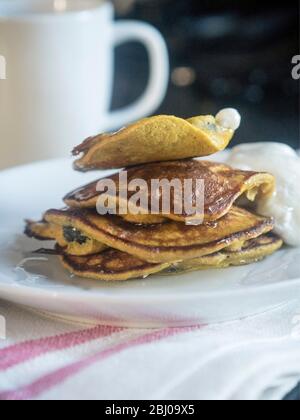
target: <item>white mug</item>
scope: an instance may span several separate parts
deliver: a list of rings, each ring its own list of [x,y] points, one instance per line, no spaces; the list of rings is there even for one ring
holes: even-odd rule
[[[148,24],[134,21],[114,21],[114,10],[112,4],[103,0],[0,0],[0,64],[6,63],[6,79],[0,81],[0,168],[41,159],[69,156],[72,148],[87,137],[101,132],[119,128],[128,123],[150,114],[159,106],[166,92],[169,76],[169,66],[167,49],[164,40],[158,31]],[[131,40],[137,40],[144,44],[149,54],[150,62],[150,78],[145,91],[141,98],[125,109],[109,112],[113,83],[113,55],[115,46]],[[135,76],[133,67],[131,77],[134,84]]]

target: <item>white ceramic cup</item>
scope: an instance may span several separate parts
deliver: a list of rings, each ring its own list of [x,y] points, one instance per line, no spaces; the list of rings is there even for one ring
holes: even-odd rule
[[[0,54],[3,74],[3,64],[4,58],[6,63],[6,80],[0,80],[0,167],[5,167],[35,160],[67,156],[73,147],[87,137],[103,131],[115,129],[154,112],[163,99],[167,88],[169,73],[168,57],[166,45],[160,33],[150,25],[135,21],[114,21],[114,10],[111,3],[101,0],[0,0]],[[125,109],[109,112],[113,83],[114,64],[113,59],[115,46],[134,39],[145,45],[150,59],[150,78],[145,91],[141,98]],[[132,83],[136,82],[134,66],[131,75]]]

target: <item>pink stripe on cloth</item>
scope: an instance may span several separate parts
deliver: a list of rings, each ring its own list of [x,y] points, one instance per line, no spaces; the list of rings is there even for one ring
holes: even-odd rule
[[[0,350],[0,371],[6,370],[27,361],[38,357],[44,354],[69,348],[83,344],[87,342],[95,340],[102,337],[105,337],[123,330],[123,328],[110,327],[106,326],[97,326],[97,327],[54,336],[52,336],[20,343]]]
[[[180,333],[186,333],[201,327],[197,327],[175,328],[168,328],[155,331],[110,347],[93,355],[43,376],[30,384],[26,385],[15,390],[0,393],[0,400],[24,400],[33,399],[59,384],[60,384],[79,372],[97,362],[101,362],[103,360],[120,352],[130,348],[155,342]]]

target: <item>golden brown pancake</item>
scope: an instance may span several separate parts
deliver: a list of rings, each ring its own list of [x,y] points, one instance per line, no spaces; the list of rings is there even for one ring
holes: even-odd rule
[[[48,222],[44,221],[39,222],[27,221],[25,232],[26,236],[42,241],[55,240],[60,247],[64,249],[64,252],[70,255],[82,256],[89,255],[101,252],[107,248],[105,245],[85,236],[80,232],[71,226],[62,226]]]
[[[171,181],[178,178],[184,186],[184,180],[193,179],[193,191],[191,195],[191,204],[196,207],[196,180],[204,180],[205,189],[204,198],[204,221],[211,221],[217,220],[226,214],[238,198],[244,195],[253,202],[258,197],[271,195],[275,188],[275,180],[273,176],[267,173],[263,173],[235,170],[226,165],[203,161],[191,160],[184,161],[155,163],[128,169],[128,185],[132,180],[139,179],[146,181],[149,193],[148,198],[149,206],[142,211],[150,213],[151,195],[151,183],[153,179]],[[199,219],[199,215],[187,213],[184,209],[184,200],[179,199],[171,188],[170,201],[170,213],[163,214],[162,209],[161,190],[160,194],[160,215],[138,215],[130,214],[130,208],[125,218],[130,221],[143,224],[162,222],[162,217],[181,222],[193,221],[195,219]],[[96,208],[100,194],[97,190],[98,181],[77,189],[66,196],[64,200],[68,206],[76,208]],[[117,202],[117,213],[120,204],[127,205],[127,200],[119,197],[120,193],[119,175],[116,174],[104,179],[114,181],[117,187],[117,198],[110,197],[113,202]],[[183,210],[181,214],[174,214],[180,203]],[[128,191],[128,201],[136,193]]]
[[[154,264],[148,263],[128,254],[116,250],[110,249],[99,254],[83,257],[71,256],[62,252],[61,259],[62,265],[73,274],[75,274],[81,277],[105,281],[124,281],[137,278],[142,278],[159,272],[167,268],[169,264]]]
[[[271,231],[274,226],[274,221],[270,218],[259,217],[245,210],[233,207],[226,216],[216,222],[195,226],[188,226],[184,224],[170,221],[163,224],[138,226],[127,222],[116,216],[99,216],[96,212],[88,210],[51,210],[45,213],[45,220],[49,223],[66,227],[71,227],[85,237],[95,240],[99,243],[135,256],[145,261],[155,263],[174,262],[199,257],[217,252],[225,248],[256,237]]]
[[[274,235],[265,235],[260,237],[246,242],[240,251],[233,252],[223,251],[211,255],[174,264],[154,264],[146,263],[137,258],[123,252],[110,249],[98,255],[94,255],[87,257],[80,257],[70,256],[61,251],[61,260],[64,267],[72,273],[82,277],[96,280],[111,281],[124,281],[137,278],[144,278],[152,274],[159,273],[166,275],[175,274],[183,274],[192,271],[215,268],[226,268],[230,266],[234,266],[243,265],[259,261],[277,251],[282,245],[282,240]]]
[[[106,169],[121,168],[151,162],[177,160],[194,157],[208,156],[226,148],[233,136],[234,131],[217,125],[214,116],[201,116],[186,120],[172,116],[166,116],[162,115],[144,119],[123,129],[116,133],[110,134],[104,134],[88,139],[82,144],[73,150],[73,155],[84,155],[74,163],[75,169],[83,171],[94,169]]]
[[[281,248],[283,244],[283,240],[271,233],[267,235],[263,235],[257,238],[244,242],[239,250],[233,250],[231,251],[227,248],[220,252],[194,259],[184,261],[172,265],[164,271],[164,274],[181,274],[193,271],[199,271],[205,269],[216,269],[227,268],[231,266],[240,266],[258,262],[273,254]]]

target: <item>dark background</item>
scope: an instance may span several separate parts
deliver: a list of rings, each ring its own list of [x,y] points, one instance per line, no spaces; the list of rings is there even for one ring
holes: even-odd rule
[[[271,2],[220,0],[114,0],[118,18],[138,19],[150,22],[160,30],[166,39],[170,53],[171,69],[170,83],[167,96],[157,113],[175,114],[184,117],[210,113],[214,114],[223,107],[234,106],[241,112],[243,119],[242,125],[235,138],[234,143],[258,141],[280,141],[299,148],[299,81],[292,80],[291,73],[292,67],[291,60],[294,55],[300,54],[299,39],[299,1]],[[128,44],[117,49],[116,55],[117,67],[113,108],[121,107],[133,101],[143,92],[148,76],[148,65],[146,52],[140,45]],[[134,82],[132,82],[132,68],[134,68]]]

